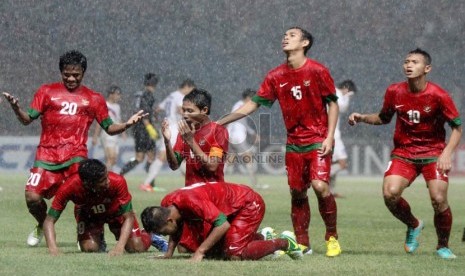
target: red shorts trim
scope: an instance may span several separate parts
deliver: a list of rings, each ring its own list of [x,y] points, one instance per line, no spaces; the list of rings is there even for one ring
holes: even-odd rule
[[[286,167],[288,178],[288,184],[291,189],[301,191],[309,189],[311,180],[320,180],[329,183],[331,164],[331,156],[320,157],[317,150],[313,150],[308,152],[303,153],[291,152],[287,152],[285,156],[286,162]]]
[[[440,174],[437,168],[437,162],[430,163],[426,164],[415,164],[401,159],[393,158],[389,163],[384,175],[384,177],[392,175],[398,175],[408,179],[409,183],[411,183],[415,180],[418,175],[423,174],[424,179],[425,181],[434,180],[441,180],[448,183],[448,171],[444,174]]]

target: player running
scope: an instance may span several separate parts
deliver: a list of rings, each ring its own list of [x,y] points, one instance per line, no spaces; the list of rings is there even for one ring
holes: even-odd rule
[[[418,175],[422,173],[426,182],[434,212],[434,223],[438,237],[437,252],[438,256],[444,259],[452,259],[456,257],[449,248],[448,244],[452,223],[452,213],[447,199],[448,181],[448,174],[452,166],[451,162],[452,154],[459,143],[462,134],[461,119],[452,99],[447,92],[433,82],[427,81],[426,76],[432,69],[430,54],[423,50],[418,48],[407,54],[403,64],[403,71],[408,81],[392,84],[387,88],[382,109],[379,113],[368,114],[352,113],[349,117],[349,124],[354,125],[359,122],[375,125],[388,124],[396,114],[397,116],[394,137],[394,148],[391,154],[391,159],[385,172],[383,184],[383,195],[386,206],[394,216],[407,226],[407,232],[404,247],[407,253],[414,253],[419,245],[418,238],[424,226],[423,221],[417,218],[412,214],[409,203],[402,196],[403,191],[413,182]],[[445,122],[449,124],[452,130],[447,145],[445,141],[446,133],[444,126]]]

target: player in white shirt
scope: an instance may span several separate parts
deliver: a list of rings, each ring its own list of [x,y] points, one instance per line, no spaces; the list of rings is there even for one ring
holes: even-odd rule
[[[228,124],[227,129],[229,133],[230,151],[232,158],[228,158],[228,161],[233,162],[238,162],[240,166],[244,167],[250,178],[251,184],[254,188],[265,189],[269,186],[265,184],[259,185],[256,176],[257,165],[253,158],[255,149],[253,145],[249,143],[247,139],[248,135],[255,137],[255,141],[257,141],[259,137],[254,128],[251,127],[248,122],[246,117]],[[242,99],[235,103],[231,111],[232,113],[249,101],[255,94],[257,92],[251,89],[246,89],[242,94]]]
[[[342,140],[340,129],[340,117],[339,117],[335,130],[334,136],[335,144],[333,151],[332,162],[330,177],[330,190],[334,197],[343,197],[339,194],[334,191],[337,173],[347,168],[347,159],[348,157],[345,146]],[[336,90],[336,94],[338,98],[337,102],[339,107],[339,114],[347,112],[351,98],[357,90],[356,86],[352,80],[344,80],[337,85]]]
[[[185,79],[179,86],[178,90],[171,93],[158,105],[156,112],[159,113],[163,111],[165,117],[168,121],[170,126],[171,136],[170,142],[172,146],[175,144],[178,133],[178,123],[182,118],[182,105],[184,96],[190,93],[195,87],[194,81],[190,79]],[[154,162],[150,165],[147,177],[139,188],[145,191],[150,191],[150,189],[144,189],[150,185],[150,182],[154,180],[160,171],[163,165],[166,161],[166,154],[164,142],[163,143],[162,139],[157,141],[157,156]]]
[[[100,135],[100,140],[104,149],[105,158],[106,166],[108,171],[112,171],[117,162],[117,159],[119,151],[119,141],[121,135],[125,140],[126,136],[125,132],[119,135],[108,135],[105,131],[101,131],[101,128],[97,123],[94,133],[92,141],[92,145],[94,146],[98,143],[98,139]],[[115,85],[111,85],[107,90],[107,97],[106,102],[108,109],[110,118],[112,119],[114,123],[121,123],[121,108],[119,102],[121,99],[121,88]]]

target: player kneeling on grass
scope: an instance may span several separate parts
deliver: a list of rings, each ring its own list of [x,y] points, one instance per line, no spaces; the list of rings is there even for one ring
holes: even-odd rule
[[[275,238],[273,233],[259,234],[257,232],[265,213],[265,204],[261,196],[249,187],[244,185],[220,182],[196,184],[179,189],[167,195],[162,199],[161,206],[154,206],[145,208],[141,215],[141,220],[146,231],[163,235],[169,235],[168,251],[161,258],[171,258],[178,243],[193,253],[190,261],[200,261],[205,257],[235,260],[257,260],[278,250],[284,250],[292,259],[300,259],[303,255],[302,251],[295,239],[294,232],[284,231],[279,238]],[[182,239],[183,244],[179,243]]]
[[[100,245],[104,244],[103,238],[104,224],[107,223],[111,232],[115,235],[117,242],[115,246],[108,254],[113,255],[122,255],[125,249],[128,253],[146,252],[151,244],[151,237],[147,232],[139,229],[138,222],[132,208],[131,197],[125,179],[121,176],[112,172],[108,172],[105,165],[101,161],[94,159],[88,159],[80,162],[77,174],[72,175],[57,191],[44,223],[44,232],[50,254],[58,256],[59,252],[56,242],[55,223],[65,208],[68,201],[72,201],[75,205],[75,214],[79,246],[82,252],[100,252],[106,250]]]

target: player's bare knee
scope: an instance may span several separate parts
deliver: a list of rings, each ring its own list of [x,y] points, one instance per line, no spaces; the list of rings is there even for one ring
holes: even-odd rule
[[[32,192],[25,191],[25,199],[28,206],[31,204],[40,204],[43,198],[42,196],[36,193]]]

